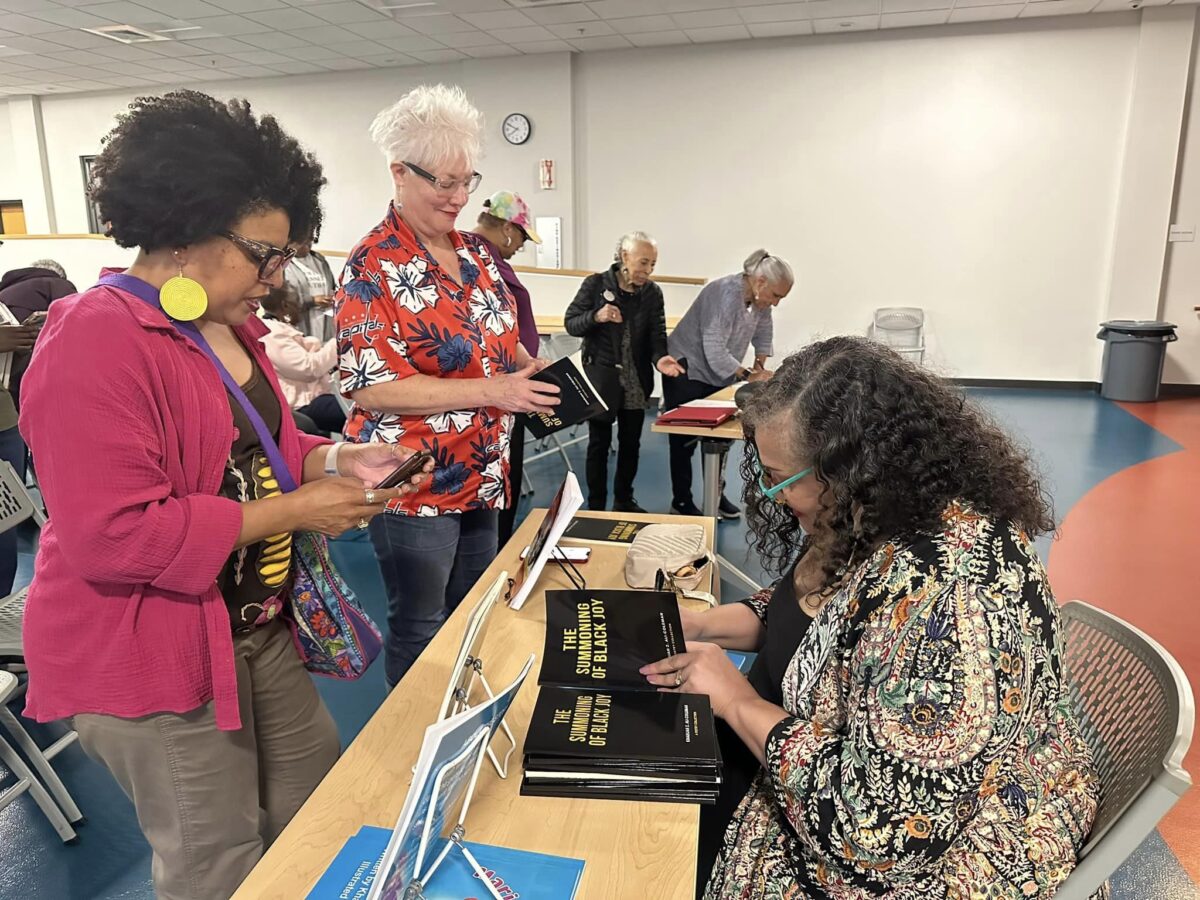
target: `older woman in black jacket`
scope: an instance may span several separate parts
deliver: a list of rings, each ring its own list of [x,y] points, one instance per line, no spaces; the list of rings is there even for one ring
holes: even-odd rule
[[[587,475],[590,510],[604,510],[607,498],[607,459],[614,420],[618,425],[618,456],[613,490],[615,511],[644,512],[634,499],[633,484],[637,472],[642,426],[653,387],[653,367],[666,376],[683,375],[683,368],[668,354],[662,290],[650,279],[657,261],[657,243],[644,232],[634,231],[620,238],[611,268],[587,277],[564,315],[567,333],[583,339],[583,360],[591,378],[609,406],[609,414],[589,420]]]

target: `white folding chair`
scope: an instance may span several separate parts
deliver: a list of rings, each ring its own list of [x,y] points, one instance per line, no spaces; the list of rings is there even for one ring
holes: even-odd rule
[[[1080,716],[1083,735],[1090,746],[1101,783],[1099,805],[1089,839],[1081,851],[1079,863],[1055,894],[1055,900],[1088,900],[1142,842],[1192,783],[1182,764],[1192,739],[1195,714],[1194,698],[1185,673],[1177,661],[1154,640],[1117,617],[1080,601],[1065,603],[1061,611],[1065,627],[1065,664],[1071,695]]]
[[[73,816],[72,822],[83,818],[72,802],[66,815],[16,751],[10,746],[3,734],[0,734],[0,762],[9,768],[18,781],[0,794],[0,809],[4,808],[23,793],[28,792],[64,842],[72,842],[78,837],[67,818]],[[12,719],[18,731],[30,745],[34,743],[7,710],[6,703],[10,698],[18,684],[16,676],[0,669],[0,716],[6,729],[12,731],[7,719]],[[57,776],[47,764],[50,776],[70,802],[69,797]],[[40,755],[33,757],[35,764]]]

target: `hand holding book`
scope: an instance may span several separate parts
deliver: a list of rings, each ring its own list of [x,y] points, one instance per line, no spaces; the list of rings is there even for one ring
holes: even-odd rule
[[[721,647],[716,644],[688,640],[686,644],[686,651],[644,666],[639,669],[650,685],[658,686],[658,691],[708,695],[714,715],[727,720],[731,711],[737,705],[761,700],[757,692]]]

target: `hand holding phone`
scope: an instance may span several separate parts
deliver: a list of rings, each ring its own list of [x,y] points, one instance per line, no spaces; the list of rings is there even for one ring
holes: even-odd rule
[[[426,464],[432,457],[432,453],[427,448],[416,452],[405,460],[375,486],[375,489],[388,489],[396,487],[406,482],[414,476],[423,471]]]

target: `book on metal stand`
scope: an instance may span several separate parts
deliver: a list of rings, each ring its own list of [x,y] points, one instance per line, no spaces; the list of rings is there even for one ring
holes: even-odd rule
[[[481,650],[492,610],[510,582],[507,571],[502,571],[471,612],[461,645],[451,672],[451,676],[435,721],[439,722],[456,715],[471,707],[470,699],[474,682],[478,679],[489,701],[495,699],[495,695],[484,674],[484,661]],[[509,760],[516,747],[515,737],[507,723],[502,720],[500,726],[510,744],[501,763],[489,743],[486,753],[500,778],[507,778]]]

